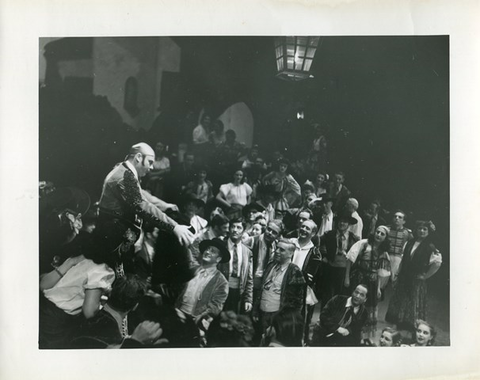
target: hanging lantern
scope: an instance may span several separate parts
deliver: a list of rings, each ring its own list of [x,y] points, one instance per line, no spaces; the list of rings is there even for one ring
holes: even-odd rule
[[[316,37],[302,36],[298,37],[292,36],[288,36],[284,37],[275,37],[275,49],[277,68],[278,73],[276,77],[289,81],[298,81],[314,77],[310,73],[311,66],[313,62],[319,41],[320,37]]]

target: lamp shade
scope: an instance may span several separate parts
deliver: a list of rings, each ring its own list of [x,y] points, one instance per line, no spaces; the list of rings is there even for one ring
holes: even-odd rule
[[[284,36],[284,37],[275,37],[275,49],[277,69],[277,77],[289,81],[299,81],[311,77],[310,71],[316,52],[320,37],[302,36]]]

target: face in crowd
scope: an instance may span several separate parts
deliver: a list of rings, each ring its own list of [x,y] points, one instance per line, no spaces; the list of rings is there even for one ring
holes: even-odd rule
[[[429,234],[429,232],[428,227],[424,226],[419,226],[416,230],[416,232],[417,238],[421,239],[425,239]]]
[[[214,232],[217,237],[226,237],[229,231],[229,224],[228,222],[222,225],[213,227]]]
[[[359,306],[365,303],[367,299],[367,295],[368,291],[364,286],[360,285],[358,285],[355,289],[352,294],[352,304],[355,306]]]
[[[307,221],[303,222],[299,230],[299,237],[302,239],[306,239],[310,240],[314,235],[316,231],[315,230],[315,226],[313,222],[309,220],[305,220]]]
[[[310,214],[307,212],[300,212],[298,216],[298,227],[300,228],[305,221],[310,219]]]
[[[266,241],[271,243],[272,242],[279,238],[281,232],[279,227],[275,224],[270,222],[267,225],[264,236]]]
[[[335,174],[334,179],[334,183],[337,188],[341,185],[343,184],[344,180],[344,176],[341,174]]]
[[[294,253],[291,246],[283,242],[279,242],[275,250],[274,257],[274,261],[279,264],[283,264],[290,261]]]
[[[251,236],[258,236],[262,234],[262,226],[258,223],[254,223],[251,230]]]
[[[318,187],[322,186],[325,182],[326,178],[324,174],[320,173],[319,173],[316,178],[316,183],[317,187]]]
[[[244,173],[243,175],[243,171],[239,170],[234,173],[234,183],[236,184],[240,184],[243,179]]]
[[[424,324],[419,324],[416,330],[416,344],[419,346],[427,346],[432,341],[433,337],[432,331],[431,331],[430,327]]]
[[[214,265],[218,264],[221,260],[221,256],[220,251],[217,247],[211,246],[210,246],[206,248],[202,254],[202,260],[203,264],[210,264]]]
[[[386,235],[387,235],[384,229],[377,228],[375,232],[374,237],[375,242],[380,243],[381,243],[386,239]]]
[[[348,221],[344,219],[339,219],[337,223],[337,228],[340,232],[344,233],[349,227],[349,225]]]
[[[384,330],[381,335],[379,342],[381,347],[391,347],[394,345],[392,333],[388,331]]]
[[[397,229],[403,228],[404,225],[406,221],[405,220],[405,215],[401,212],[396,212],[393,218],[393,223]]]
[[[230,239],[234,242],[236,242],[240,240],[244,231],[244,228],[241,222],[233,222],[235,223],[231,223],[229,229],[229,233]]]

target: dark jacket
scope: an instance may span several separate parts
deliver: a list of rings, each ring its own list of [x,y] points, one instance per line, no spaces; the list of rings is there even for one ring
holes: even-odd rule
[[[370,234],[370,231],[372,227],[372,220],[373,216],[366,212],[361,216],[364,223],[362,232],[362,236],[367,239]],[[378,226],[382,225],[386,225],[387,224],[385,219],[379,214],[378,213],[377,218],[375,225],[375,230]]]
[[[262,235],[254,237],[252,249],[253,269],[253,273],[254,275],[260,263],[259,261],[260,255],[260,250],[263,245],[264,242],[266,247],[266,243],[264,241],[264,234],[262,234]],[[262,259],[262,268],[265,269],[268,263],[269,259],[269,258],[266,251],[265,254],[263,258]],[[272,252],[270,252],[271,256]]]
[[[399,273],[399,281],[410,283],[419,275],[427,272],[430,264],[430,257],[433,252],[435,252],[436,248],[431,242],[428,238],[421,242],[414,253],[413,258],[411,256],[411,252],[416,239],[409,240],[405,247]]]
[[[335,258],[337,251],[337,230],[327,231],[321,238],[320,241],[320,251],[323,257],[327,258],[329,262],[333,262]],[[351,232],[348,232],[347,253],[355,242],[356,243],[360,238]]]
[[[361,305],[357,314],[353,314],[351,324],[347,327],[346,327],[349,332],[348,336],[343,336],[336,332],[339,327],[346,310],[346,304],[349,297],[338,295],[332,298],[325,306],[322,310],[320,315],[319,344],[320,345],[356,346],[359,346],[361,341],[361,331],[367,319],[367,312],[364,305]]]
[[[321,263],[322,256],[318,247],[313,246],[309,251],[305,259],[301,270],[307,285],[308,285],[314,289],[315,284],[317,280],[317,276]],[[311,276],[311,281],[310,279],[309,273]]]
[[[107,176],[104,182],[100,202],[100,212],[104,214],[109,215],[127,220],[135,224],[138,218],[151,222],[160,229],[171,232],[177,224],[157,207],[151,203],[145,195],[136,176],[124,162],[115,167]]]
[[[292,263],[290,263],[286,271],[282,282],[280,300],[280,309],[287,307],[296,309],[300,312],[304,305],[305,299],[306,283],[302,272],[298,266]],[[275,265],[275,262],[270,262],[265,270],[262,285],[262,289],[269,274],[273,269]],[[260,302],[256,302],[256,304],[259,309]],[[258,309],[254,312],[259,313]]]
[[[331,183],[329,188],[328,191],[328,195],[334,199],[332,207],[332,210],[337,213],[341,211],[344,207],[348,199],[350,198],[351,194],[350,190],[345,186],[343,184],[339,193],[337,194],[336,195],[335,188],[335,184]]]

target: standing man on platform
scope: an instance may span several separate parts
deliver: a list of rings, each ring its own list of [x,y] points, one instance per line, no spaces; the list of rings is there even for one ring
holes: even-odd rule
[[[102,193],[99,204],[100,208],[99,223],[98,228],[105,226],[105,222],[109,222],[116,221],[120,223],[124,220],[140,225],[144,219],[161,230],[171,231],[183,245],[187,245],[191,243],[193,239],[193,234],[188,230],[188,226],[179,225],[162,211],[154,203],[158,203],[158,198],[153,197],[141,188],[140,179],[144,176],[152,169],[155,158],[154,150],[147,143],[139,143],[132,146],[124,162],[119,164],[109,173],[104,181]]]

